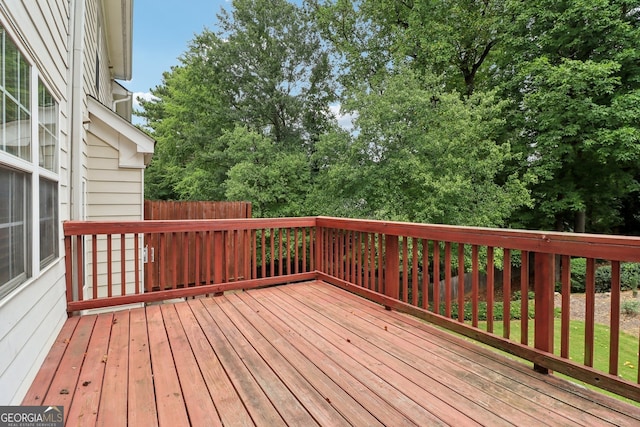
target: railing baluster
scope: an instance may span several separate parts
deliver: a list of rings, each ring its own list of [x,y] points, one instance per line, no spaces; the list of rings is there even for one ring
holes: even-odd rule
[[[561,347],[560,354],[562,358],[569,359],[570,328],[570,310],[571,290],[571,286],[570,282],[571,278],[571,258],[566,255],[562,257],[561,264],[562,269],[561,278]]]
[[[510,249],[503,249],[504,256],[503,269],[503,337],[510,338],[510,333],[511,315],[510,311],[511,293],[511,253]]]
[[[211,237],[211,230],[207,230],[204,237],[205,239],[204,243],[205,251],[205,281],[207,285],[212,283],[211,278],[211,274],[212,262],[211,264],[212,256],[212,252],[211,248],[212,244]]]
[[[251,274],[250,279],[257,279],[257,249],[258,251],[257,242],[257,231],[253,228],[250,233],[250,238],[249,236],[251,248]]]
[[[121,279],[121,295],[126,295],[126,247],[125,234],[120,234],[120,257]]]
[[[458,306],[458,321],[462,323],[465,319],[465,303],[464,305],[465,297],[465,276],[464,253],[464,243],[458,243],[458,284],[457,288],[458,296],[457,300]]]
[[[384,285],[385,278],[384,267],[384,263],[382,260],[384,253],[382,247],[382,234],[371,233],[371,286],[375,286],[375,291],[382,293]],[[378,268],[378,276],[376,280],[375,273],[376,275],[375,268],[377,262]],[[376,254],[376,241],[378,244],[378,250]]]
[[[452,276],[451,265],[452,261],[451,252],[451,243],[447,241],[445,244],[445,302],[445,315],[447,318],[451,318],[452,312],[452,300],[451,302],[452,294]]]
[[[233,247],[233,274],[232,276],[234,281],[240,280],[240,274],[239,261],[241,253],[240,251],[239,236],[240,231],[236,229],[232,231]]]
[[[286,232],[286,240],[284,248],[286,252],[286,274],[291,274],[291,228],[287,227]]]
[[[108,286],[107,291],[107,296],[110,297],[112,296],[112,289],[113,283],[112,270],[113,266],[112,257],[112,235],[108,233],[107,238],[107,282]]]
[[[180,250],[182,246],[177,233],[173,232],[171,235],[171,242],[175,245],[175,250],[170,251],[171,253],[172,278],[170,285],[171,289],[177,288],[178,280],[178,270],[179,268],[178,263],[178,259],[177,254],[182,251]],[[187,255],[183,253],[183,256]],[[171,248],[171,246],[168,247]]]
[[[298,230],[297,227],[294,231],[295,238],[294,239],[295,252],[294,261],[294,270],[295,274],[299,274],[299,241]]]
[[[134,233],[134,280],[135,284],[134,289],[135,294],[139,294],[141,289],[140,282],[140,257],[139,238],[140,238],[138,233]]]
[[[479,301],[479,254],[477,245],[472,245],[472,326],[478,327],[479,307],[478,305]]]
[[[595,260],[592,258],[587,258],[586,280],[585,299],[585,345],[584,364],[589,367],[593,367],[594,347],[594,342],[595,294]]]
[[[490,245],[487,249],[487,284],[486,293],[487,315],[487,331],[493,334],[494,328],[494,287],[495,283],[494,254],[494,248]]]
[[[413,236],[412,243],[412,302],[414,306],[418,306],[419,295],[418,284],[419,269],[418,258],[418,239]]]
[[[613,261],[611,265],[611,288],[610,325],[609,362],[609,373],[612,375],[618,375],[619,351],[620,321],[620,293],[621,289],[620,276],[620,261]]]
[[[214,240],[214,251],[213,255],[214,263],[214,274],[213,283],[216,284],[222,283],[225,279],[226,274],[224,270],[226,265],[224,264],[225,258],[225,240],[223,231],[215,231],[213,236]]]
[[[310,230],[306,228],[302,228],[301,230],[302,234],[302,271],[303,273],[309,271],[307,267],[307,235]],[[309,248],[312,248],[313,246],[314,245],[310,244]],[[311,254],[310,259],[312,259],[312,255]],[[309,235],[310,241],[311,239]]]
[[[82,235],[78,235],[76,238],[76,251],[77,273],[77,297],[79,301],[85,300],[83,295],[84,289],[84,259],[85,255],[84,253],[85,249]]]
[[[408,264],[408,240],[406,237],[402,237],[402,300],[405,302],[409,302],[408,295],[408,269],[409,271]]]
[[[434,307],[433,310],[435,313],[440,314],[440,301],[441,297],[440,290],[440,252],[439,241],[435,240],[434,239],[433,244],[434,251],[433,254],[433,303]]]
[[[201,286],[201,242],[202,236],[201,232],[196,232],[194,236],[195,242],[194,241],[195,247],[195,269],[194,286]]]
[[[271,277],[275,276],[275,229],[271,228],[270,231],[270,275]]]
[[[362,233],[362,239],[364,247],[363,251],[363,268],[362,275],[363,279],[362,286],[366,288],[371,290],[375,289],[375,260],[374,255],[375,250],[373,245],[371,241],[372,238],[370,233]]]
[[[521,297],[521,317],[520,321],[521,329],[521,344],[528,345],[529,333],[528,325],[529,321],[529,300],[528,296],[529,290],[529,264],[528,259],[529,255],[527,251],[521,251],[521,285],[520,289]]]
[[[167,233],[159,233],[158,239],[158,249],[157,253],[159,269],[158,286],[160,290],[165,290],[167,280],[166,275],[166,248],[165,250]]]
[[[98,240],[97,242],[97,237],[94,233],[91,237],[92,259],[92,295],[93,299],[98,299],[98,271],[97,267],[98,261],[97,262],[98,253],[97,246]]]
[[[266,249],[266,235],[267,229],[262,228],[264,229],[261,229],[261,255],[262,259],[261,264],[261,275],[263,278],[266,277],[266,268],[267,264]]]
[[[429,305],[429,294],[428,290],[429,284],[429,262],[428,239],[422,239],[423,258],[422,263],[422,297],[422,308],[427,309]]]

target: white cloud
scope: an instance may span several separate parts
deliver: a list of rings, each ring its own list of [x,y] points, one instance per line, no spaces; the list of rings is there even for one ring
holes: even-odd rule
[[[331,112],[336,118],[340,127],[350,132],[354,130],[354,125],[353,121],[357,118],[357,114],[341,114],[341,107],[338,103],[338,105],[332,105],[329,107]]]
[[[139,109],[141,108],[140,104],[138,100],[139,98],[144,100],[147,101],[155,101],[159,100],[159,99],[149,92],[134,92],[133,95],[133,105],[134,109]]]

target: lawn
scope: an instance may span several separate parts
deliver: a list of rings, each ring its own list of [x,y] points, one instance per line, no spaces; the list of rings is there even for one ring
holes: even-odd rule
[[[622,332],[619,338],[619,356],[618,373],[620,377],[635,383],[637,379],[638,366],[638,337]],[[593,368],[605,372],[609,372],[609,350],[610,330],[607,325],[595,324],[594,338],[595,344],[594,363]],[[569,359],[583,365],[584,361],[584,347],[585,325],[584,321],[570,321]],[[520,342],[521,330],[520,320],[511,321],[510,327],[512,340]],[[555,339],[554,346],[555,354],[560,354],[560,330],[561,324],[560,319],[556,319],[554,334]],[[503,331],[503,322],[494,322],[494,334],[502,336]],[[529,320],[529,344],[533,347],[533,320]],[[479,322],[480,329],[486,330],[486,322]],[[640,407],[640,403],[625,399],[624,400]],[[555,374],[575,382],[575,380],[560,374]],[[599,388],[586,385],[591,388],[601,391]]]

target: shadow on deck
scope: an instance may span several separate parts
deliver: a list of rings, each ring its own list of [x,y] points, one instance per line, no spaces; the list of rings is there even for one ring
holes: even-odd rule
[[[319,280],[181,302],[69,319],[25,398],[23,405],[62,405],[65,409],[66,425],[150,426],[155,425],[192,426],[239,425],[339,426],[464,425],[640,425],[640,409],[532,369],[408,316],[385,308]]]

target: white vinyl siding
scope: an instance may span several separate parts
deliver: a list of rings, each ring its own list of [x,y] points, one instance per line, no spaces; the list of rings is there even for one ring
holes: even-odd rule
[[[30,108],[34,119],[30,125],[30,133],[36,140],[30,147],[31,151],[27,160],[12,156],[5,152],[0,153],[0,167],[26,174],[32,191],[26,196],[32,203],[29,225],[32,231],[30,260],[31,270],[29,277],[0,298],[0,388],[0,405],[16,405],[20,403],[66,318],[65,305],[64,263],[59,251],[62,236],[59,229],[50,235],[58,245],[56,255],[40,263],[39,229],[40,225],[38,202],[40,195],[39,186],[40,178],[55,182],[57,192],[56,212],[58,221],[68,219],[68,136],[68,105],[67,101],[69,57],[69,0],[49,0],[31,2],[23,1],[0,2],[0,24],[29,64],[31,71],[31,86],[32,96]],[[58,109],[55,114],[59,126],[56,132],[58,136],[57,164],[49,163],[48,168],[39,167],[38,136],[37,89],[39,80],[57,103]]]
[[[120,152],[93,134],[89,133],[88,138],[87,212],[87,220],[143,220],[143,169],[123,168],[119,166]],[[119,295],[121,291],[119,283],[121,282],[120,249],[120,236],[114,236],[112,242],[112,256],[115,261],[112,266],[112,283],[117,284],[112,288],[113,295]],[[130,236],[126,242],[126,252],[125,256],[127,264],[126,277],[128,285],[127,292],[133,292],[135,283],[133,243]],[[103,262],[96,265],[99,286],[98,296],[106,296],[108,292],[107,287],[107,265]],[[87,246],[87,285],[93,282],[93,267],[90,255],[92,248]],[[107,244],[105,238],[99,238],[97,244],[98,252],[106,252]],[[138,274],[141,279],[143,273],[141,264]],[[138,248],[142,248],[141,235]],[[106,255],[102,254],[98,259],[105,259]]]

